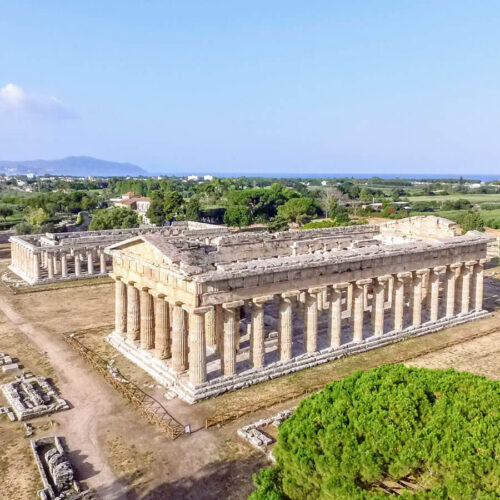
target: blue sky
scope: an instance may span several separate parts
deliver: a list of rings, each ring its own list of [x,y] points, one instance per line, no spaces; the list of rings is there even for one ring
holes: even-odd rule
[[[4,1],[0,4],[0,159],[53,159],[70,155],[90,155],[110,160],[134,162],[149,170],[167,173],[266,174],[288,175],[369,173],[496,174],[500,173],[500,1],[407,1],[403,0],[253,1],[96,1]]]

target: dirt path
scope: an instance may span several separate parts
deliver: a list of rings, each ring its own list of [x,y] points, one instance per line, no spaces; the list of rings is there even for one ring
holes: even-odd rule
[[[115,499],[124,498],[128,486],[119,482],[108,465],[103,443],[100,438],[102,426],[114,418],[118,407],[122,403],[105,382],[89,370],[84,361],[71,351],[61,338],[51,335],[39,326],[35,325],[17,312],[7,296],[3,295],[0,299],[0,309],[14,326],[26,335],[30,342],[41,351],[46,353],[57,375],[58,385],[62,395],[70,402],[85,401],[85,404],[78,404],[68,411],[57,415],[57,420],[60,425],[58,433],[64,436],[72,453],[72,459],[79,471],[82,479],[99,494],[100,489],[106,490],[106,499]]]

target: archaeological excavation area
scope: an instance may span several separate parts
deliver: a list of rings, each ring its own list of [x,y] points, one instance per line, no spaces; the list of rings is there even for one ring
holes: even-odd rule
[[[376,226],[357,226],[276,233],[243,233],[183,231],[178,234],[158,233],[140,234],[111,245],[104,251],[112,260],[112,277],[115,281],[115,328],[107,340],[119,351],[180,397],[190,403],[355,353],[375,348],[411,336],[422,335],[488,315],[483,308],[483,271],[490,237],[476,231],[458,236],[455,222],[429,215],[393,221]]]

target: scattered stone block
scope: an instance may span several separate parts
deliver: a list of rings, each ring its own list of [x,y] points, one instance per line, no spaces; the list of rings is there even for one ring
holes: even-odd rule
[[[15,363],[11,363],[9,364],[4,364],[2,367],[2,372],[4,373],[17,370],[19,369],[19,364]]]

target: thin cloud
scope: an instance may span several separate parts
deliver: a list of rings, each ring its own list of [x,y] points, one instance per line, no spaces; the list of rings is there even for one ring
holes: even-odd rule
[[[11,113],[25,115],[38,115],[46,118],[59,120],[72,119],[78,118],[78,115],[72,110],[66,106],[56,97],[33,93],[29,93],[23,90],[23,88],[13,83],[9,83],[0,89],[0,109],[7,113]]]

